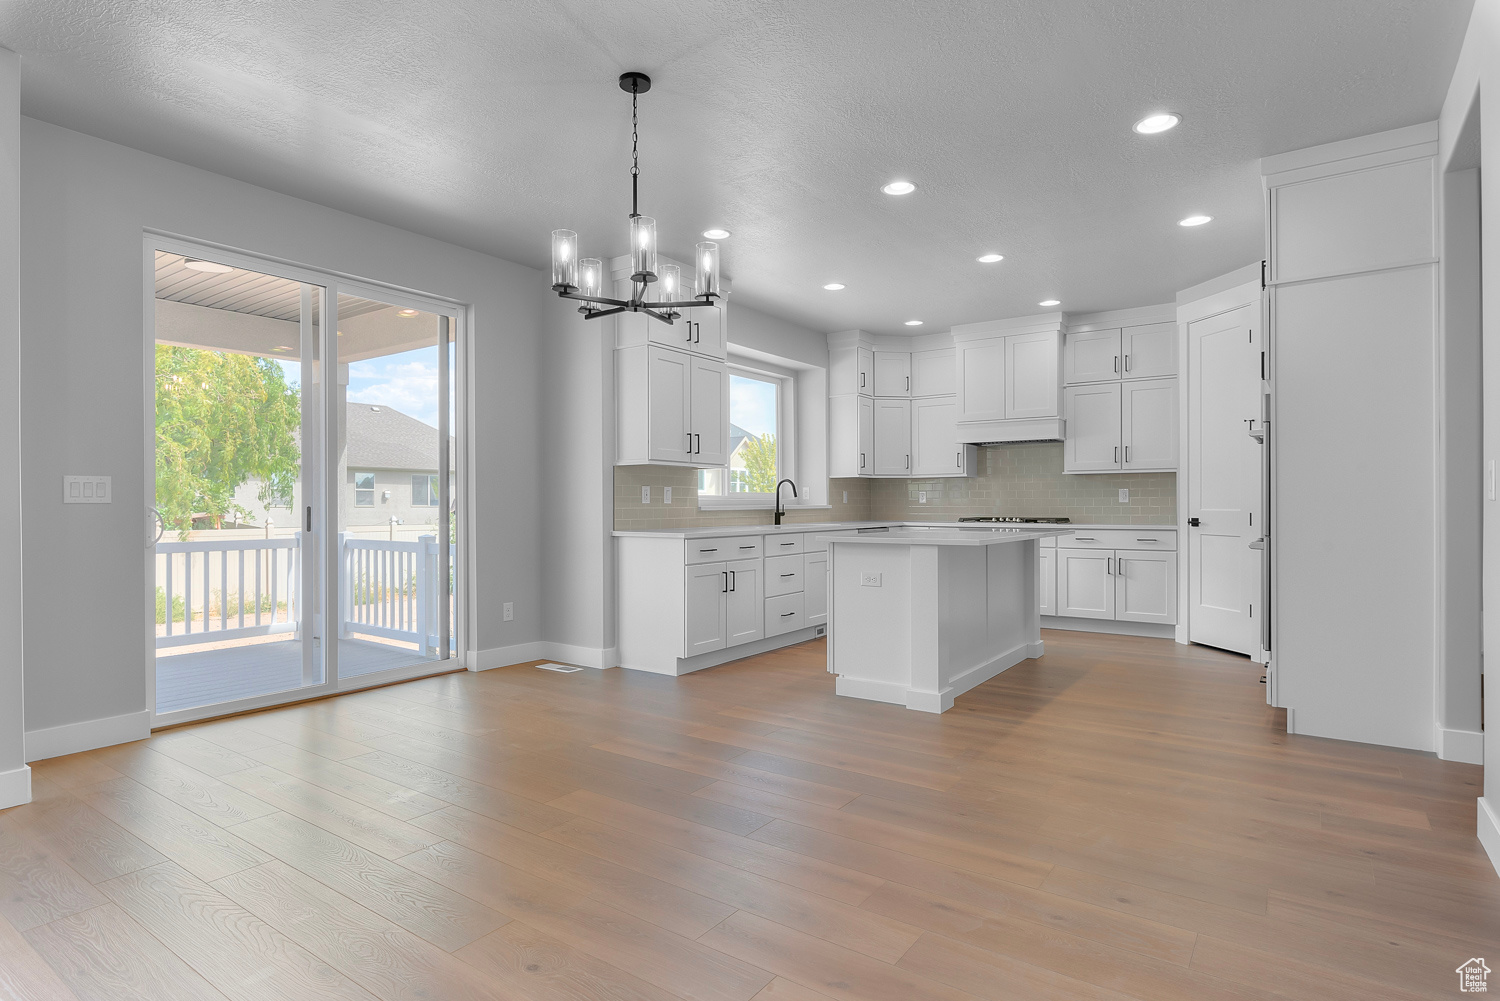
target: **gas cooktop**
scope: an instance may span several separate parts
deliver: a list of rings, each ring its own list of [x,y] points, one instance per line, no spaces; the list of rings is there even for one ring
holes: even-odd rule
[[[1032,517],[1010,516],[964,516],[957,520],[962,523],[1016,523],[1039,524],[1065,524],[1070,523],[1070,519],[1066,517]]]

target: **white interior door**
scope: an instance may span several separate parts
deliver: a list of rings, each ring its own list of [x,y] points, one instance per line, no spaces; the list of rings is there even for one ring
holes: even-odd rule
[[[1188,483],[1189,641],[1247,654],[1255,650],[1258,618],[1266,610],[1252,608],[1259,600],[1259,558],[1248,545],[1260,535],[1260,448],[1249,435],[1247,421],[1260,418],[1260,349],[1254,341],[1253,328],[1259,325],[1259,306],[1247,306],[1188,324]]]

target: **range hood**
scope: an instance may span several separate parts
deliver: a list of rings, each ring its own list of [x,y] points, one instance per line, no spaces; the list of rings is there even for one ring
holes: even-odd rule
[[[1062,417],[960,422],[956,426],[958,443],[980,445],[1062,441],[1064,437],[1065,421]]]

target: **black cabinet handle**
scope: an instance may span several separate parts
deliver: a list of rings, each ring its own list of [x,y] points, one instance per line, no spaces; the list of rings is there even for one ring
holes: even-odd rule
[[[790,573],[784,573],[779,576],[784,577],[782,578],[796,576],[795,571]]]
[[[694,432],[695,446],[695,454],[701,454],[701,435]]]
[[[737,572],[732,571],[728,573],[730,578],[729,585],[729,591],[733,592],[737,590]]]
[[[782,613],[780,617],[787,617],[792,616],[796,614],[795,612],[788,612],[786,613]]]
[[[306,506],[305,525],[306,532],[311,533],[312,529],[312,510],[311,506]]]
[[[723,582],[722,593],[727,593],[729,589],[729,573],[726,571],[721,572],[723,576]]]

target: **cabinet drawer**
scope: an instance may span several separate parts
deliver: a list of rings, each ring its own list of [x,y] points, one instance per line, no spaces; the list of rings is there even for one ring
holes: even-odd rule
[[[800,592],[804,591],[804,557],[800,554],[766,557],[765,564],[765,593],[767,597]]]
[[[761,536],[740,536],[719,538],[691,539],[685,541],[684,562],[688,565],[723,561],[755,558],[763,555]]]
[[[1144,529],[1129,529],[1075,530],[1075,535],[1058,537],[1057,546],[1080,549],[1119,549],[1130,550],[1134,549],[1171,551],[1175,549],[1176,532],[1172,530]]]
[[[765,602],[764,627],[766,636],[770,637],[802,628],[805,623],[805,613],[804,594],[800,593],[786,594],[767,598]]]
[[[794,534],[788,535],[773,533],[764,537],[764,555],[768,557],[779,555],[799,553],[806,551],[806,536],[802,534]]]

